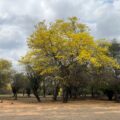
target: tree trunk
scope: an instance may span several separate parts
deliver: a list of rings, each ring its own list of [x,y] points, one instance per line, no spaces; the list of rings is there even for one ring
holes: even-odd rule
[[[91,87],[91,97],[94,98],[95,97],[94,88],[95,87]]]
[[[53,100],[56,101],[57,99],[58,93],[58,89],[59,89],[57,85],[54,89],[53,94]]]
[[[70,86],[68,90],[69,98],[72,99],[72,87]]]
[[[17,92],[15,95],[15,100],[17,100]]]
[[[119,98],[118,93],[119,92],[115,91],[115,101],[119,102]]]
[[[16,101],[17,99],[17,95],[18,89],[16,87],[12,87],[13,96]]]
[[[78,91],[77,87],[74,87],[74,99],[77,99],[78,95]]]
[[[109,100],[111,101],[113,97],[114,94],[112,90],[107,90],[107,93],[106,93]]]
[[[65,86],[63,88],[63,103],[67,103],[68,101],[68,88],[69,87]]]
[[[34,94],[38,102],[41,102],[40,98],[37,91],[35,90],[33,90],[33,94]]]
[[[23,98],[25,94],[25,89],[23,89]]]
[[[26,88],[26,92],[28,96],[29,97],[30,97],[31,91],[31,89],[30,88]]]
[[[45,81],[43,81],[43,97],[46,97],[46,92]]]

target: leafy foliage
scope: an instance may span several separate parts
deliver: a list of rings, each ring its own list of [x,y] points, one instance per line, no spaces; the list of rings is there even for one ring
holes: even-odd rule
[[[108,41],[104,40],[95,40],[93,36],[91,36],[89,32],[89,28],[86,25],[79,22],[78,18],[74,17],[72,17],[65,21],[63,20],[57,20],[49,25],[45,23],[45,21],[40,22],[36,27],[34,32],[32,34],[28,39],[27,43],[28,43],[29,50],[26,56],[24,56],[21,60],[21,64],[22,62],[25,66],[30,65],[33,70],[39,75],[44,76],[53,76],[59,78],[59,82],[63,89],[63,97],[64,95],[64,89],[65,91],[69,89],[68,87],[72,85],[77,86],[79,88],[81,84],[87,85],[85,84],[88,82],[82,82],[85,81],[89,81],[88,79],[90,75],[93,75],[93,77],[97,76],[97,77],[102,75],[106,69],[110,70],[119,68],[119,64],[118,64],[116,59],[112,58],[114,57],[110,55],[110,49],[109,49],[111,45]],[[101,80],[97,80],[99,84],[99,82]],[[67,95],[66,91],[65,94]]]
[[[7,61],[9,60],[0,59],[0,88],[4,87],[10,82],[11,74],[11,69],[12,65],[11,62]]]

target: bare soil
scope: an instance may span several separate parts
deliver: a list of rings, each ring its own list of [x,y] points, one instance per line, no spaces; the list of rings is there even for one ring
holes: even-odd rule
[[[45,100],[40,103],[36,103],[38,102],[34,99],[36,98],[18,98],[20,99],[16,101],[11,99],[5,100],[4,99],[2,103],[0,103],[0,120],[120,120],[120,103],[111,102],[109,101],[91,100],[72,101],[66,104],[64,104],[61,102],[54,102],[50,100]]]

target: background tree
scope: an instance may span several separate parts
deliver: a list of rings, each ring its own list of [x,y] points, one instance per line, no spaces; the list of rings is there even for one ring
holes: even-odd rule
[[[113,81],[112,82],[110,86],[112,87],[109,87],[113,90],[114,90],[115,95],[115,99],[118,101],[119,101],[120,87],[119,88],[120,84],[120,69],[114,69],[114,76],[115,80]],[[114,38],[111,42],[111,46],[109,47],[110,53],[110,55],[116,59],[119,64],[120,64],[120,43],[115,39]]]
[[[11,69],[12,65],[10,61],[4,59],[0,59],[0,89],[3,88],[5,88],[8,84],[9,82],[10,84],[11,74]]]
[[[23,93],[24,96],[25,91],[28,95],[29,98],[30,96],[31,90],[30,83],[27,77],[27,76],[22,73],[18,73],[14,71],[13,75],[12,76],[12,80],[11,85],[13,94],[16,100],[17,100],[17,94],[19,93]]]

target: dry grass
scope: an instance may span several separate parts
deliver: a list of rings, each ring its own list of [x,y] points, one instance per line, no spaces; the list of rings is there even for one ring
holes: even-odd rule
[[[72,101],[66,104],[64,104],[60,102],[52,102],[50,99],[48,102],[48,99],[43,101],[42,103],[37,103],[35,99],[33,97],[32,99],[26,98],[19,98],[18,102],[10,99],[6,100],[3,100],[3,103],[0,103],[0,120],[120,120],[120,104],[118,103],[110,102],[108,101],[90,100]]]

